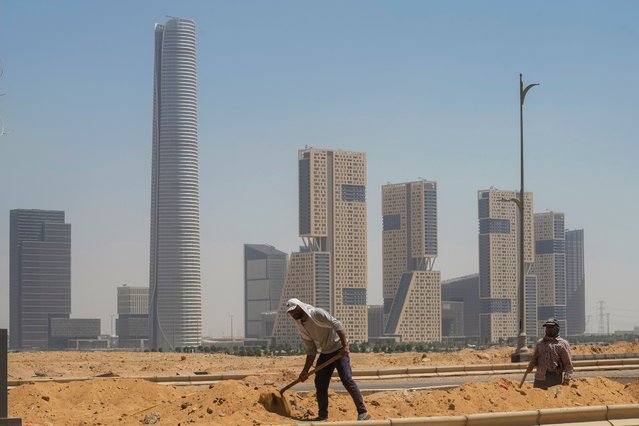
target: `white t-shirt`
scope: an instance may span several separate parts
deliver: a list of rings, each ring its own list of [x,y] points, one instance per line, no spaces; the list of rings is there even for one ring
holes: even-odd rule
[[[300,331],[301,336],[307,349],[307,354],[312,355],[316,354],[318,350],[324,354],[335,352],[342,348],[341,342],[337,332],[343,330],[341,323],[327,312],[321,308],[313,307],[306,312],[309,318],[304,321],[298,320],[296,321],[307,334],[307,337]]]

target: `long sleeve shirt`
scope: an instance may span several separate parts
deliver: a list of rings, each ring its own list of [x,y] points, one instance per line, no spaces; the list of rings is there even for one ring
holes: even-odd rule
[[[552,338],[547,336],[537,341],[534,353],[529,365],[533,367],[537,367],[535,374],[535,380],[546,380],[546,373],[553,372],[564,373],[564,381],[570,380],[574,370],[571,358],[570,344],[564,339],[560,337]]]

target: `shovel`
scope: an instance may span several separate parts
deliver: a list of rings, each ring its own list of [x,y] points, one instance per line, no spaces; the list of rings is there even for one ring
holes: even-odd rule
[[[524,383],[527,376],[532,370],[532,368],[530,367],[528,367],[524,374],[524,375],[520,383],[519,384],[519,388],[521,388],[523,384]]]
[[[299,377],[297,379],[280,389],[279,393],[273,392],[264,393],[260,395],[259,402],[269,411],[285,416],[290,417],[292,413],[291,407],[289,402],[283,395],[285,391],[302,381]],[[339,353],[329,359],[308,372],[307,378],[331,364],[343,357],[345,355],[340,351]]]

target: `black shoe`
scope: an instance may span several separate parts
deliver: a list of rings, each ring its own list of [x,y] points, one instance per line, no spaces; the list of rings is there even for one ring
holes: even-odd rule
[[[328,421],[328,417],[317,416],[317,417],[310,419],[306,420],[308,421],[317,422],[321,422]]]

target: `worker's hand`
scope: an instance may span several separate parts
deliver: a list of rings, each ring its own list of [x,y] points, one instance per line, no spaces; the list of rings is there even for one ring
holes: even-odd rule
[[[343,357],[344,357],[348,356],[350,352],[349,345],[347,344],[343,346],[341,352]]]
[[[299,380],[302,382],[306,381],[309,376],[307,371],[302,371],[299,375]]]

